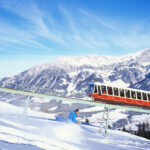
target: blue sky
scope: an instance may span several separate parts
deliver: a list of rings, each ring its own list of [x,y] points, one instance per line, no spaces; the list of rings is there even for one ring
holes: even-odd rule
[[[90,54],[109,55],[123,55],[141,50],[146,48],[150,48],[150,8],[149,10],[150,0],[0,0],[0,71],[0,77],[13,75],[37,64],[41,64],[45,62],[49,62],[60,56],[78,56]]]

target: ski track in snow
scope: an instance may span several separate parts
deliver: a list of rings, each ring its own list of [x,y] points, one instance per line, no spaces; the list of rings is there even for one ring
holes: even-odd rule
[[[109,150],[150,150],[150,141],[146,139],[135,136],[128,133],[123,132],[115,130],[109,130],[109,133],[107,137],[98,134],[98,128],[96,127],[82,125],[78,125],[71,123],[60,122],[56,121],[54,116],[48,114],[37,112],[32,111],[28,111],[28,116],[22,116],[23,109],[0,101],[0,150],[58,150],[94,150],[98,149]],[[49,118],[53,118],[50,121]]]

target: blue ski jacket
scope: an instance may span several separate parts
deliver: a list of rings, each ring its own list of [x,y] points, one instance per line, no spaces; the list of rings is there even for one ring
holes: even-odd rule
[[[68,117],[68,119],[75,123],[77,123],[76,116],[77,118],[77,113],[76,115],[75,111],[71,111]]]

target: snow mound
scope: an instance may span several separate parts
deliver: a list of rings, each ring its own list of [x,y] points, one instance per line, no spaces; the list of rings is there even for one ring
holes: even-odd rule
[[[84,139],[84,137],[82,135],[82,131],[80,127],[80,126],[77,125],[72,123],[66,123],[62,125],[57,125],[54,129],[53,131],[55,136],[61,140],[66,141],[72,141],[72,143],[81,143]]]

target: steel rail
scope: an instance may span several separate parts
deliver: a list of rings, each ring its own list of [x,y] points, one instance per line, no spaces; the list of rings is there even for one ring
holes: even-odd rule
[[[147,109],[138,107],[123,105],[114,104],[110,104],[102,102],[96,102],[88,100],[78,99],[66,97],[57,96],[46,94],[44,94],[33,92],[21,90],[12,89],[8,88],[0,87],[0,91],[3,92],[15,94],[27,96],[30,96],[43,98],[54,99],[58,101],[66,101],[76,103],[80,103],[90,105],[96,106],[107,107],[112,108],[125,110],[139,112],[146,113],[150,113],[150,109]]]

